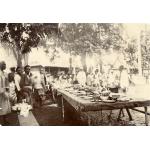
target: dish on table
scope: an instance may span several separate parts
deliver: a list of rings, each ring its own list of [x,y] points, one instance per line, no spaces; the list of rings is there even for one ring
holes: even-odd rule
[[[80,98],[87,99],[93,99],[93,97],[84,96],[80,96]]]
[[[102,100],[102,102],[107,103],[114,103],[118,101],[114,99],[111,99],[113,100],[108,99],[104,100]]]

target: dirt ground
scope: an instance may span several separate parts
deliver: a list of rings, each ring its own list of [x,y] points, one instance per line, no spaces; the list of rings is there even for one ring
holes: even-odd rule
[[[50,104],[52,105],[48,105],[41,107],[43,108],[37,108],[32,111],[36,119],[40,126],[74,126],[79,125],[74,122],[71,121],[68,121],[67,125],[66,123],[64,124],[61,113],[61,109],[55,104]],[[111,121],[107,124],[103,124],[101,125],[112,126],[145,126],[145,115],[141,113],[131,110],[130,111],[132,115],[133,119],[133,121],[129,121],[129,118],[125,110],[124,111],[124,117],[122,116],[120,121],[117,121],[117,118],[118,110],[112,112],[112,116]],[[19,122],[18,119],[17,114],[18,113],[14,112],[8,115],[7,116],[7,122],[6,126],[19,126]],[[150,113],[150,108],[149,111]],[[142,108],[141,109],[142,111]]]

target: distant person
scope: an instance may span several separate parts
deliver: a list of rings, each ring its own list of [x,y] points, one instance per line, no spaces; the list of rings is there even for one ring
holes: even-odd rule
[[[77,74],[77,80],[80,85],[85,86],[86,84],[86,74],[84,70],[82,69],[84,68],[80,68],[79,72]]]
[[[115,74],[113,70],[110,70],[109,74],[108,75],[108,87],[113,88],[114,86],[115,78]]]
[[[119,86],[119,80],[117,76],[113,70],[111,70],[108,76],[108,84],[107,82],[109,90],[114,93],[118,93],[119,91],[118,92]]]
[[[125,66],[120,66],[119,71],[120,69],[120,87],[123,92],[127,92],[127,90],[129,86],[129,76],[127,70],[123,67]]]
[[[74,75],[70,74],[68,76],[68,82],[69,84],[73,84],[73,76]]]
[[[40,78],[43,88],[45,91],[48,90],[48,89],[47,84],[48,86],[48,82],[47,79],[48,81],[45,71],[46,70],[42,67],[40,70]]]
[[[94,73],[93,80],[93,85],[97,87],[101,87],[100,86],[101,82],[100,84],[101,79],[101,75],[98,69],[96,69]]]
[[[93,84],[94,78],[93,80],[94,74],[92,73],[88,73],[87,78],[87,82],[86,80],[87,86],[93,86]]]
[[[4,71],[6,68],[6,63],[3,61],[1,61],[0,64],[0,109],[1,107],[0,112],[0,117],[3,121],[4,126],[7,122],[6,119],[6,115],[10,113],[11,111],[11,107],[9,99],[9,87],[8,80],[8,76]]]

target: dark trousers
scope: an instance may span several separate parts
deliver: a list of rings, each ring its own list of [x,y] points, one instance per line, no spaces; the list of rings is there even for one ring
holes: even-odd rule
[[[15,90],[17,98],[17,103],[23,102],[22,101],[22,95],[21,91],[18,91],[17,89]]]

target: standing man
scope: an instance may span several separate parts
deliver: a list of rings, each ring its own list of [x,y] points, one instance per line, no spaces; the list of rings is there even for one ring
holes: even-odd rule
[[[4,125],[6,122],[6,115],[10,113],[11,112],[11,108],[9,98],[9,90],[8,86],[9,88],[8,80],[8,76],[4,71],[6,68],[6,63],[3,61],[1,61],[0,64],[0,109],[1,107],[0,112],[0,118],[4,120],[3,121]]]
[[[47,78],[45,73],[45,69],[42,67],[40,70],[40,75],[41,81],[44,91],[47,90],[48,90],[47,87]]]
[[[33,104],[31,96],[32,94],[32,83],[33,85],[32,78],[32,73],[30,71],[30,66],[28,65],[27,64],[24,68],[25,73],[22,75],[20,83],[22,94],[23,98],[25,98],[27,103],[31,104],[32,105]]]
[[[83,69],[84,68],[80,68],[80,70],[77,75],[77,80],[80,85],[85,86],[86,84],[86,74]]]
[[[17,67],[16,69],[16,73],[14,77],[15,84],[16,88],[17,102],[21,102],[21,89],[20,85],[22,73],[22,68],[21,67]]]
[[[11,67],[10,70],[11,71],[8,75],[8,80],[10,77],[12,81],[12,78],[14,81],[15,71],[16,73],[16,68],[15,67]]]

